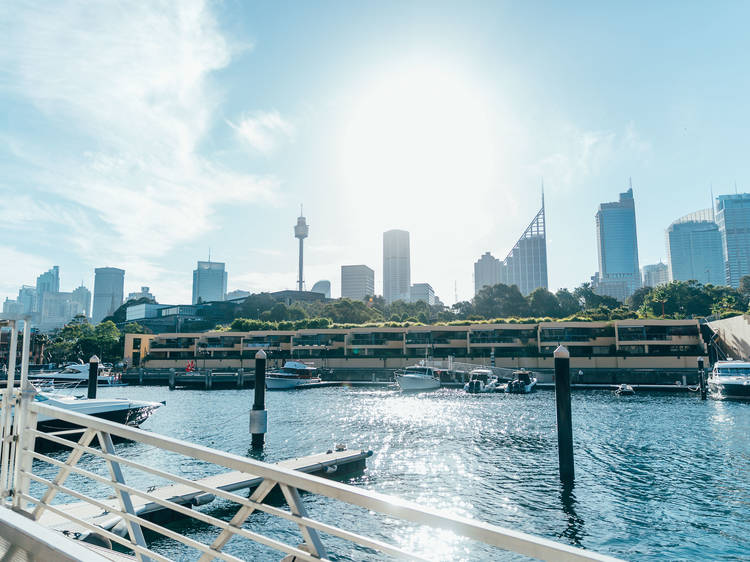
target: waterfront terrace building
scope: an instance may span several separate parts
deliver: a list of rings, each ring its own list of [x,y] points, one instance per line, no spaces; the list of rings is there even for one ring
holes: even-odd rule
[[[366,265],[343,265],[341,268],[341,297],[359,301],[363,300],[366,297],[374,296],[375,292],[374,285],[374,271]]]
[[[334,369],[394,369],[412,365],[426,357],[484,365],[489,364],[492,356],[499,367],[551,370],[553,366],[552,352],[560,344],[567,345],[571,355],[571,368],[584,371],[627,369],[674,370],[694,373],[697,359],[706,355],[706,346],[700,334],[698,320],[656,320],[650,319],[603,322],[552,322],[521,324],[475,324],[460,326],[365,327],[284,331],[125,334],[125,357],[130,365],[152,368],[184,368],[190,360],[202,368],[252,368],[256,351],[264,349],[272,366],[289,359],[302,360]]]

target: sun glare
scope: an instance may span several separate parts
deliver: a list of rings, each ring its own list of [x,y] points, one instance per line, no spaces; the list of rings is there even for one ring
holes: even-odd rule
[[[416,211],[433,211],[453,204],[460,198],[474,198],[473,205],[478,204],[476,198],[491,188],[497,155],[492,128],[493,115],[483,92],[460,72],[436,66],[419,65],[386,74],[375,80],[357,97],[344,127],[340,152],[340,164],[346,197],[352,197],[351,204],[365,203],[398,218]]]

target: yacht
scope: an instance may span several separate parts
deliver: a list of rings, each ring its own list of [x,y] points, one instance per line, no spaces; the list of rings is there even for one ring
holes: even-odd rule
[[[322,382],[315,367],[296,361],[287,361],[282,368],[267,373],[266,378],[266,388],[269,390],[287,390],[299,388]]]
[[[531,372],[526,370],[518,370],[513,372],[514,379],[508,383],[505,389],[505,393],[526,394],[533,392],[537,383],[537,379],[533,377]]]
[[[400,390],[405,391],[425,391],[438,389],[440,386],[440,381],[439,376],[433,368],[422,366],[412,366],[406,368],[402,371],[396,372],[395,377]]]
[[[708,388],[712,398],[721,399],[731,399],[750,400],[750,361],[741,361],[730,360],[726,361],[717,361],[714,365],[713,369],[708,379]]]
[[[474,369],[469,374],[469,380],[464,386],[464,391],[471,393],[486,393],[497,392],[499,389],[499,381],[497,376],[489,369]]]
[[[89,364],[77,364],[73,363],[66,366],[59,371],[30,373],[28,376],[29,381],[33,383],[41,381],[50,381],[56,384],[63,383],[79,383],[84,386],[88,383],[89,375]],[[97,385],[116,386],[122,385],[118,375],[113,375],[109,369],[100,364],[98,370]]]

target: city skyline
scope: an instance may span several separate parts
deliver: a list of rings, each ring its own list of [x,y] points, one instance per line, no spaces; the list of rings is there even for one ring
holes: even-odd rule
[[[447,304],[473,296],[472,263],[489,248],[497,254],[512,243],[538,207],[526,194],[544,177],[547,201],[549,289],[577,286],[592,273],[597,251],[590,210],[632,175],[639,197],[638,230],[641,264],[667,260],[662,234],[672,219],[705,207],[711,193],[747,192],[750,169],[743,148],[750,112],[741,95],[750,78],[737,72],[750,41],[741,27],[749,12],[746,6],[682,5],[678,19],[669,5],[649,6],[648,21],[636,5],[565,7],[549,2],[541,19],[538,7],[505,3],[382,5],[378,3],[302,5],[293,23],[282,6],[204,3],[139,7],[116,14],[103,5],[80,10],[74,1],[39,7],[14,6],[0,22],[5,43],[0,101],[12,111],[0,127],[0,208],[8,234],[0,243],[0,261],[16,264],[0,277],[0,298],[15,298],[19,287],[57,263],[68,279],[93,287],[93,269],[108,262],[128,271],[128,291],[149,285],[170,301],[190,302],[190,272],[199,249],[218,248],[216,259],[232,264],[230,289],[271,290],[295,287],[297,243],[288,236],[288,222],[301,200],[317,226],[305,245],[305,275],[308,280],[332,279],[332,294],[339,294],[338,267],[343,263],[382,263],[378,233],[397,227],[412,232],[412,277],[429,281]],[[631,35],[636,29],[638,48],[624,48],[612,38]],[[306,42],[289,41],[305,21]],[[137,25],[145,19],[156,22],[153,30]],[[383,293],[379,274],[375,292]]]

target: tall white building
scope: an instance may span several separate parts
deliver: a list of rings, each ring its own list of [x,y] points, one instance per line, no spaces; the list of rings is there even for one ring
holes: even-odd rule
[[[365,265],[345,265],[341,267],[341,297],[353,300],[362,300],[366,297],[370,296],[374,296],[374,270]]]
[[[201,302],[224,301],[227,290],[227,282],[228,276],[225,270],[225,263],[220,262],[202,261],[197,261],[197,267],[193,273],[193,283],[192,304],[197,304],[200,300]]]
[[[41,331],[48,331],[61,328],[76,316],[82,314],[86,314],[84,307],[79,300],[81,293],[75,295],[70,292],[58,292],[56,293],[49,293],[45,296],[38,326]],[[87,292],[89,290],[82,288]]]
[[[383,295],[387,305],[398,300],[409,301],[411,284],[410,273],[410,251],[409,232],[402,230],[389,230],[384,233],[383,238]]]
[[[716,221],[722,237],[726,284],[732,287],[737,288],[742,277],[750,274],[750,193],[723,195],[717,197],[716,214]]]
[[[486,252],[474,263],[474,269],[475,295],[485,287],[489,286],[493,286],[501,283],[501,276],[502,264],[499,259],[492,256],[490,252]]]
[[[58,293],[60,288],[59,271],[59,266],[54,266],[53,268],[38,276],[36,283],[36,301],[35,312],[41,313],[43,306],[43,302],[46,294]]]
[[[410,293],[410,300],[414,303],[422,301],[431,306],[435,304],[435,295],[434,290],[429,283],[416,283],[411,286]]]
[[[124,286],[124,277],[125,271],[118,268],[106,267],[95,269],[94,295],[93,300],[92,323],[97,324],[107,316],[111,315],[115,310],[121,306],[123,302]]]
[[[645,265],[642,267],[643,287],[655,287],[669,282],[669,273],[668,266],[661,262],[655,264]]]

